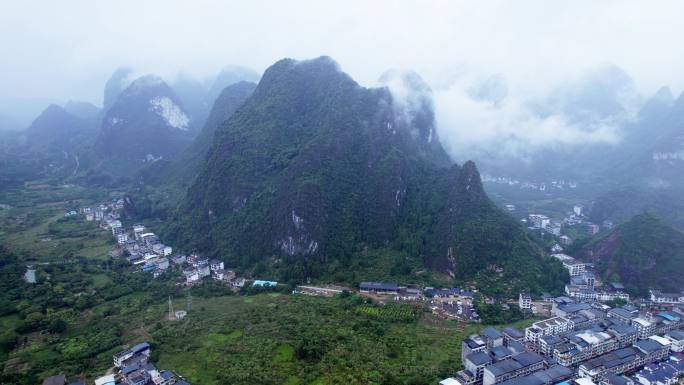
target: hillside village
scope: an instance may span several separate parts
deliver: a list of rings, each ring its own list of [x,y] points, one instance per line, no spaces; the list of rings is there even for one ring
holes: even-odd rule
[[[639,308],[631,304],[613,308],[597,303],[577,302],[569,298],[555,298],[552,303],[551,317],[534,323],[523,331],[511,327],[500,331],[490,327],[484,329],[481,334],[471,336],[462,342],[461,358],[463,369],[451,377],[441,381],[439,385],[549,385],[553,384],[594,385],[625,385],[630,384],[653,385],[669,385],[677,382],[684,372],[684,301],[666,303],[654,292],[650,302]],[[525,306],[521,295],[520,306]]]
[[[224,262],[214,259],[210,260],[195,253],[187,255],[174,252],[174,247],[161,243],[159,236],[148,230],[144,224],[135,224],[128,228],[122,226],[120,211],[124,206],[124,199],[120,198],[91,207],[80,208],[78,212],[72,211],[65,213],[65,217],[72,217],[80,214],[86,221],[99,221],[101,228],[111,231],[112,236],[116,241],[116,245],[110,253],[113,258],[122,258],[126,260],[133,266],[135,271],[150,273],[156,278],[173,268],[181,269],[184,280],[178,282],[179,285],[192,286],[198,284],[205,278],[210,278],[224,283],[237,290],[245,285],[245,278],[237,277],[234,270],[225,269]]]
[[[684,372],[684,294],[651,290],[648,298],[632,299],[620,283],[603,283],[593,269],[593,264],[583,262],[562,253],[562,247],[555,245],[550,252],[568,271],[571,280],[565,286],[565,296],[534,298],[529,293],[520,293],[518,299],[503,304],[507,309],[515,305],[525,314],[534,317],[547,317],[522,330],[507,328],[501,331],[488,327],[462,341],[461,360],[462,369],[442,381],[439,385],[672,385]],[[65,213],[65,217],[80,216],[86,221],[99,221],[102,228],[109,230],[116,242],[110,256],[127,260],[135,272],[150,273],[156,278],[174,269],[182,271],[181,278],[176,284],[189,287],[201,284],[205,279],[221,282],[237,292],[250,281],[252,286],[277,287],[277,282],[238,277],[233,269],[226,269],[222,261],[209,259],[195,253],[185,255],[160,242],[160,238],[143,224],[135,224],[127,228],[122,225],[119,212],[124,207],[122,198]],[[477,323],[481,321],[475,307],[475,297],[480,295],[476,289],[438,288],[392,282],[361,282],[357,289],[332,285],[300,285],[291,293],[295,295],[334,296],[346,292],[355,292],[379,304],[398,302],[420,304],[441,318]],[[146,343],[141,343],[114,356],[114,370],[95,380],[96,385],[157,385],[188,384],[181,377],[169,371],[159,371],[149,360],[151,347]],[[541,215],[529,215],[535,228],[549,228],[549,222]],[[64,385],[65,377],[55,376],[45,380],[44,385]],[[174,312],[169,303],[169,320],[182,319],[187,313],[183,311]],[[576,211],[574,220],[580,220],[580,213]],[[610,307],[605,302],[623,304]]]

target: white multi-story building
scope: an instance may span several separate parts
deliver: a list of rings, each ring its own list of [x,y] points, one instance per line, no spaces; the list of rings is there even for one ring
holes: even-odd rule
[[[596,299],[599,301],[603,302],[612,301],[618,299],[622,299],[628,302],[629,302],[630,297],[628,293],[622,292],[606,292],[602,291],[596,293]]]
[[[117,243],[120,244],[125,244],[128,240],[128,235],[125,233],[121,233],[117,235]]]
[[[525,293],[520,293],[519,296],[519,306],[521,310],[532,310],[532,302],[531,297],[529,294]]]
[[[566,317],[554,317],[552,318],[536,322],[531,326],[525,329],[525,341],[536,345],[540,337],[551,335],[558,335],[572,330],[572,324]]]
[[[136,240],[140,240],[141,236],[144,234],[146,229],[144,225],[140,224],[137,224],[133,226],[133,229]]]
[[[544,215],[540,214],[530,214],[529,217],[535,228],[542,229],[544,229],[549,226],[550,222],[550,218]]]
[[[544,369],[546,365],[544,358],[538,354],[531,352],[524,352],[507,359],[495,363],[486,367],[483,372],[483,385],[491,385],[496,384],[518,377],[524,376],[535,372]]]
[[[573,213],[577,216],[581,216],[583,207],[579,205],[574,205],[573,209]]]
[[[586,271],[586,264],[566,254],[562,253],[555,253],[557,254],[552,254],[552,256],[562,262],[563,266],[568,270],[571,276],[578,276],[584,274]]]
[[[620,342],[609,333],[605,332],[599,332],[588,329],[573,333],[567,337],[567,343],[561,345],[553,351],[553,356],[561,366],[571,366],[582,361],[592,358],[616,349],[620,347]]]
[[[680,330],[675,330],[677,331],[672,331],[665,335],[665,338],[669,341],[670,345],[670,350],[674,352],[684,352],[684,331]]]
[[[684,303],[684,293],[664,293],[658,290],[649,290],[651,302],[655,303],[664,304],[671,304]]]
[[[190,269],[192,270],[186,270],[185,269],[184,274],[186,278],[186,283],[189,284],[193,284],[199,281],[200,281],[200,276],[199,271],[195,269]]]
[[[655,334],[655,324],[649,320],[643,317],[638,317],[633,319],[632,320],[632,324],[637,330],[639,340],[640,339],[645,339]]]

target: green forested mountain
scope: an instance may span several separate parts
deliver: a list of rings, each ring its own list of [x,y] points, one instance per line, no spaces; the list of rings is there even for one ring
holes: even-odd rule
[[[656,289],[677,291],[684,287],[684,234],[666,225],[651,214],[640,214],[616,227],[606,234],[586,245],[578,254],[582,259],[594,262],[597,269],[603,277],[609,280],[618,280],[624,283],[628,289],[634,293],[643,295],[647,293],[648,289]]]
[[[245,101],[252,93],[256,87],[255,83],[242,81],[229,85],[223,90],[215,101],[204,126],[188,149],[181,156],[179,162],[178,169],[180,172],[174,179],[180,180],[182,185],[187,186],[188,182],[193,180],[194,175],[201,167],[211,148],[217,127],[227,120]]]
[[[373,249],[392,255],[397,264],[406,262],[409,272],[427,267],[462,280],[474,280],[483,272],[506,281],[510,287],[538,290],[559,285],[563,277],[562,269],[544,257],[539,249],[530,242],[514,220],[496,209],[484,193],[476,167],[471,161],[462,166],[452,165],[437,139],[432,111],[415,111],[393,97],[387,88],[363,88],[340,70],[330,58],[323,57],[309,61],[281,60],[268,69],[252,95],[229,119],[217,128],[213,146],[166,232],[175,244],[223,258],[232,265],[259,269],[286,261],[286,278],[297,279],[349,271],[358,258],[372,259]],[[412,92],[425,92],[424,83],[417,84],[415,77],[397,79]]]

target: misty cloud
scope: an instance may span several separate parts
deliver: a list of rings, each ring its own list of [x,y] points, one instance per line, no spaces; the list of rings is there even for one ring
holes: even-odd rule
[[[0,44],[3,48],[3,58],[0,62],[0,100],[37,97],[64,102],[70,99],[88,101],[100,107],[103,103],[103,86],[117,68],[123,65],[134,67],[137,74],[157,74],[171,84],[180,72],[204,85],[228,64],[242,65],[259,73],[284,56],[302,60],[328,54],[361,85],[375,85],[379,75],[391,67],[416,71],[432,89],[440,138],[457,158],[478,146],[483,152],[496,151],[522,156],[538,148],[555,148],[579,143],[598,142],[614,143],[621,140],[616,128],[635,111],[628,91],[618,105],[624,112],[596,114],[571,100],[595,103],[582,95],[582,76],[589,80],[593,70],[603,77],[604,63],[615,63],[633,78],[633,91],[648,96],[664,85],[669,85],[677,95],[684,85],[684,73],[671,63],[684,63],[684,51],[676,49],[684,30],[679,16],[684,13],[684,2],[668,1],[645,4],[640,1],[577,1],[562,3],[541,0],[464,2],[438,1],[428,3],[387,1],[369,2],[315,1],[293,2],[268,1],[250,2],[220,2],[216,1],[170,2],[164,0],[101,2],[76,0],[68,2],[1,2],[0,7]],[[624,80],[619,70],[607,84]],[[7,115],[8,109],[0,105],[0,115]]]
[[[527,158],[540,149],[557,149],[593,143],[618,144],[621,139],[621,127],[632,121],[641,105],[641,98],[627,74],[615,66],[603,66],[591,70],[577,78],[555,85],[551,85],[546,93],[536,94],[522,85],[510,88],[503,74],[497,74],[483,79],[477,75],[472,77],[464,76],[450,84],[449,88],[439,90],[434,94],[439,135],[452,157],[459,160],[490,154]]]

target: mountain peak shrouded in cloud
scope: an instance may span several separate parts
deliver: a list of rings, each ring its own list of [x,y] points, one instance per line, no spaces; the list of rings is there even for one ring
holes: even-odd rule
[[[666,105],[670,105],[674,102],[674,98],[671,89],[667,86],[662,86],[656,93],[653,97],[653,98]]]
[[[251,82],[255,83],[259,81],[260,75],[250,68],[238,65],[225,65],[222,69],[216,76],[213,81],[208,93],[208,99],[214,101],[227,86],[243,81]]]
[[[391,92],[397,117],[405,122],[410,128],[411,135],[416,139],[428,145],[439,144],[439,139],[436,130],[434,116],[434,106],[431,87],[416,72],[412,71],[404,71],[393,69],[385,72],[378,80],[379,84],[388,88]]]
[[[503,74],[497,74],[490,76],[482,82],[471,87],[468,92],[473,99],[480,101],[486,101],[496,106],[500,105],[508,95],[508,87],[505,78]]]
[[[94,105],[88,102],[76,101],[70,100],[64,105],[64,109],[71,114],[79,117],[83,119],[87,119],[94,118],[100,113],[100,109]]]
[[[120,67],[115,71],[107,81],[104,89],[103,108],[106,112],[114,103],[123,90],[127,88],[134,79],[134,71],[128,67]]]
[[[585,123],[591,121],[621,120],[636,112],[640,102],[640,97],[633,79],[621,68],[615,65],[604,65],[588,71],[579,78],[562,85],[540,106],[551,114],[561,112],[573,122]]]
[[[255,83],[259,80],[260,76],[254,71],[246,67],[237,65],[227,65],[214,77],[201,82],[192,76],[186,73],[180,73],[172,85],[172,87],[183,103],[186,109],[194,121],[194,127],[198,129],[203,126],[215,102],[226,87],[243,81]]]

